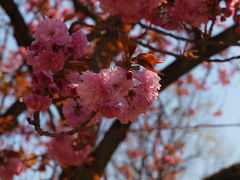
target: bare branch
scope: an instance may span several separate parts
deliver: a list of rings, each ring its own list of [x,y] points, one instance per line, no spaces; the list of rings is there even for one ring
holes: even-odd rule
[[[57,137],[65,136],[70,135],[72,135],[78,132],[84,128],[97,113],[98,112],[93,111],[89,117],[79,126],[77,126],[73,129],[69,131],[58,132],[54,132],[44,131],[41,127],[40,125],[39,112],[35,112],[34,115],[34,119],[32,120],[29,118],[27,118],[28,123],[34,126],[35,130],[37,131],[40,136]]]
[[[209,62],[215,62],[219,63],[228,62],[233,60],[240,59],[240,56],[233,56],[233,57],[222,59],[209,59],[204,61]]]
[[[22,16],[19,11],[17,6],[16,5],[13,0],[0,0],[0,4],[6,12],[10,18],[11,19],[11,23],[13,27],[14,31],[14,35],[19,46],[25,46],[25,47],[31,44],[32,40],[32,38],[30,35],[27,25],[26,25]]]
[[[146,44],[138,40],[134,39],[132,39],[134,42],[138,44],[151,50],[157,52],[164,54],[170,55],[178,58],[183,57],[185,57],[171,52],[159,49],[154,47],[149,44]]]
[[[208,177],[203,180],[236,180],[240,179],[240,163],[236,164],[235,164],[231,166],[221,170],[218,172],[214,174],[209,177]]]
[[[83,5],[80,1],[76,0],[72,0],[73,4],[75,8],[75,11],[79,11],[82,12],[87,16],[88,16],[94,20],[97,21],[99,20],[99,18],[94,12],[90,11],[88,7]]]
[[[196,40],[192,39],[190,39],[174,35],[175,34],[169,33],[168,32],[155,28],[154,28],[150,25],[151,26],[147,26],[141,23],[138,24],[143,28],[154,31],[160,34],[162,34],[166,36],[169,36],[176,39],[189,42],[196,43]]]

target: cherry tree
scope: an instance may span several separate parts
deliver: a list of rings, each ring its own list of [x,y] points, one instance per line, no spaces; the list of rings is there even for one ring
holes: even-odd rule
[[[217,83],[222,87],[231,84],[231,78],[239,69],[238,64],[233,61],[239,59],[239,55],[233,56],[230,47],[239,46],[238,41],[240,37],[239,14],[240,2],[236,0],[119,0],[79,0],[63,1],[34,0],[12,1],[0,0],[1,10],[1,49],[0,120],[0,178],[5,179],[12,179],[17,176],[33,174],[40,179],[42,174],[50,179],[107,179],[113,176],[117,179],[174,179],[186,167],[188,156],[184,156],[185,146],[189,143],[186,129],[197,129],[207,127],[218,127],[217,125],[205,124],[201,121],[196,121],[197,114],[202,110],[197,106],[206,106],[204,113],[209,113],[216,117],[222,114],[221,108],[210,112],[211,107],[199,97],[198,92],[206,92]],[[212,72],[217,74],[210,84],[208,78]],[[192,125],[190,121],[195,121],[199,125]],[[199,156],[198,151],[192,156]],[[198,66],[199,70],[192,70]]]

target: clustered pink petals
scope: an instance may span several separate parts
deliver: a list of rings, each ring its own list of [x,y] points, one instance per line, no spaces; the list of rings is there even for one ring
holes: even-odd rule
[[[68,125],[73,127],[78,126],[85,121],[90,117],[91,113],[87,108],[83,106],[81,100],[79,99],[73,100],[75,99],[69,98],[68,98],[66,102],[66,104],[63,108],[63,113],[65,117],[67,120],[67,122],[66,122]],[[97,123],[98,121],[98,117],[96,114],[90,121],[88,124],[88,125],[92,125]]]
[[[142,87],[144,90],[146,98],[148,102],[153,103],[156,99],[158,95],[158,90],[160,89],[161,85],[159,84],[160,78],[157,74],[151,71],[142,71],[144,72],[139,72],[135,74],[135,78],[142,83],[138,86],[142,86]]]
[[[35,34],[35,41],[28,47],[27,52],[27,58],[26,62],[33,67],[33,95],[23,98],[23,100],[27,105],[27,106],[36,111],[40,111],[47,110],[51,103],[53,97],[57,96],[64,97],[73,97],[77,96],[77,90],[76,92],[77,84],[70,80],[73,73],[76,80],[76,75],[70,70],[65,66],[66,62],[76,61],[86,55],[87,51],[87,39],[85,35],[80,31],[75,32],[71,35],[68,35],[68,29],[64,23],[59,20],[51,19],[45,19],[40,22],[37,27]],[[59,73],[64,74],[59,77]],[[74,57],[70,58],[71,54]],[[68,52],[65,52],[67,48]]]
[[[106,11],[106,12],[110,12],[112,14],[119,14],[121,15],[123,20],[129,22],[137,22],[142,18],[149,15],[149,13],[152,13],[158,6],[161,2],[163,0],[148,0],[150,1],[142,0],[120,0],[116,1],[108,0],[100,0],[102,9]]]
[[[55,73],[63,69],[64,63],[65,62],[63,54],[59,53],[55,53],[55,52],[48,50],[46,50],[44,51],[36,57],[35,62],[33,64],[33,68],[35,72],[38,72],[44,70],[50,70]]]
[[[48,97],[40,95],[31,95],[29,96],[28,96],[24,98],[23,97],[23,102],[29,107],[32,109],[36,110],[37,111],[42,111],[47,110],[50,105],[51,105],[52,101],[52,99]]]
[[[51,139],[49,143],[48,144],[48,153],[51,158],[58,161],[63,164],[72,165],[81,165],[84,160],[85,160],[87,156],[91,151],[91,149],[92,149],[90,144],[86,143],[81,144],[81,148],[80,149],[76,148],[73,147],[76,146],[77,146],[76,142],[74,142],[74,137],[72,136],[66,136],[62,137],[56,138]]]
[[[175,4],[175,9],[178,16],[181,20],[196,27],[199,27],[202,23],[205,24],[207,23],[210,18],[210,14],[208,14],[208,4],[202,0],[195,0],[191,1],[187,0],[177,0],[173,3]]]
[[[23,163],[17,158],[11,158],[3,165],[4,164],[0,164],[0,177],[4,180],[12,180],[14,175],[19,175],[23,171],[24,167]]]
[[[205,24],[212,19],[214,15],[219,15],[221,11],[220,10],[219,1],[217,0],[208,1],[200,0],[177,0],[173,2],[164,0],[152,0],[148,1],[144,0],[120,0],[116,1],[108,0],[100,0],[101,8],[106,12],[108,12],[113,15],[121,15],[123,22],[132,22],[136,23],[141,19],[145,19],[150,21],[151,23],[162,27],[169,30],[177,29],[181,23],[186,23],[199,28],[201,24]],[[232,12],[235,7],[236,0],[225,0],[232,2],[227,2],[228,12]]]
[[[47,46],[50,45],[56,44],[57,45],[65,45],[67,44],[69,40],[69,36],[67,35],[68,29],[66,25],[59,20],[51,19],[46,19],[42,21],[41,21],[38,26],[35,35],[36,40],[37,40]]]
[[[30,45],[27,51],[27,63],[33,66],[33,71],[38,72],[44,70],[50,70],[55,73],[62,70],[65,62],[72,52],[75,58],[82,58],[87,52],[87,40],[86,35],[80,31],[74,32],[70,37],[67,33],[68,29],[64,23],[59,20],[47,19],[40,22],[37,28],[35,35],[36,40]]]
[[[116,117],[123,123],[133,122],[137,120],[139,113],[146,113],[149,107],[157,97],[160,87],[159,83],[160,79],[158,75],[148,70],[141,72],[136,73],[133,77],[129,78],[129,72],[119,67],[115,68],[111,68],[102,70],[98,73],[94,73],[90,71],[85,71],[81,76],[82,83],[81,81],[78,85],[78,92],[82,101],[83,105],[93,111],[99,111],[101,115],[109,118]]]
[[[71,37],[72,39],[72,43],[73,47],[74,55],[76,58],[82,58],[87,52],[87,46],[88,42],[85,34],[84,34],[80,31],[76,31],[78,32],[74,32]]]

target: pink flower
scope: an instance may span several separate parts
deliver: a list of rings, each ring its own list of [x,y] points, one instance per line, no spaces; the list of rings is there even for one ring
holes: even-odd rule
[[[207,3],[201,0],[196,0],[192,1],[186,0],[176,0],[174,3],[176,12],[178,16],[181,20],[194,26],[199,27],[202,23],[206,24],[208,21],[210,17],[210,14],[208,14],[208,7]]]
[[[49,85],[48,84],[48,88],[49,92],[51,95],[58,94],[60,90],[59,89],[56,84],[57,83],[53,83]]]
[[[62,97],[66,97],[70,96],[74,97],[78,95],[77,90],[78,85],[76,84],[68,84],[62,88],[60,88],[60,94]]]
[[[147,71],[137,73],[136,75],[132,75],[132,72],[127,71],[119,67],[117,68],[111,68],[102,70],[97,74],[90,71],[83,72],[81,76],[81,81],[78,85],[78,94],[80,95],[83,105],[90,110],[95,111],[99,111],[101,115],[110,118],[117,116],[122,123],[126,123],[129,121],[136,121],[139,113],[146,113],[149,107],[158,96],[158,90],[161,88],[159,83],[160,79],[157,74],[147,70]]]
[[[220,82],[224,85],[230,84],[230,81],[229,76],[226,69],[219,69],[218,73]]]
[[[78,95],[77,90],[78,85],[73,83],[69,83],[63,79],[61,79],[61,78],[57,80],[56,83],[57,87],[59,88],[60,92],[59,92],[62,97],[72,96],[76,96]]]
[[[120,121],[124,124],[130,122],[128,121],[134,122],[138,119],[138,115],[141,113],[145,113],[147,112],[149,107],[154,101],[157,98],[158,94],[158,90],[160,90],[160,83],[159,85],[160,78],[157,74],[151,71],[147,70],[144,70],[146,71],[136,73],[134,76],[135,80],[136,79],[135,83],[135,87],[129,90],[127,96],[125,96],[125,101],[122,102],[122,108],[120,114],[117,116]]]
[[[116,1],[108,0],[100,0],[101,4],[101,8],[105,11],[110,13],[111,14],[120,14],[122,17],[123,21],[128,22],[137,22],[142,18],[146,18],[150,12],[151,13],[153,10],[153,9],[157,8],[160,3],[160,1],[158,0],[148,0],[150,1],[142,0],[137,0],[139,1],[133,0],[120,0]]]
[[[181,88],[181,87],[177,89],[177,94],[183,96],[181,95],[186,95],[186,96],[190,95],[190,93],[188,89],[184,88]]]
[[[76,32],[74,32],[71,37],[72,37],[72,41],[74,56],[77,58],[82,58],[85,54],[86,56],[87,50],[88,41],[87,38],[85,34],[82,33],[84,32],[78,31]]]
[[[44,70],[50,70],[54,73],[55,73],[63,69],[64,63],[65,62],[64,57],[61,53],[53,53],[55,52],[48,50],[46,50],[34,58],[34,62],[32,63],[33,69],[36,73],[37,72]]]
[[[33,87],[33,93],[36,95],[44,95],[45,94],[45,90],[43,85],[38,84],[34,84]]]
[[[24,96],[23,101],[27,106],[36,111],[43,111],[48,109],[52,102],[52,99],[48,97],[40,95],[31,95],[26,97],[25,98]]]
[[[20,175],[24,168],[24,165],[23,164],[19,159],[15,158],[10,158],[6,164],[7,165],[0,164],[0,177],[4,180],[12,180],[14,175]]]
[[[36,40],[32,42],[32,43],[28,48],[28,50],[34,52],[34,53],[38,53],[42,51],[43,49],[44,48],[42,43]]]
[[[80,99],[75,100],[71,98],[68,98],[67,101],[66,105],[63,108],[63,113],[66,119],[67,119],[67,124],[70,126],[74,126],[72,127],[78,126],[86,120],[88,119],[91,113],[87,108],[83,106],[80,100]],[[96,124],[98,121],[98,117],[96,116],[90,120],[89,125]]]
[[[79,149],[73,149],[73,140],[74,140],[73,136],[64,136],[62,137],[56,138],[52,138],[50,142],[48,144],[48,153],[51,158],[58,161],[63,164],[74,165],[81,165],[82,163],[90,152],[91,152],[91,146],[88,144],[87,143],[83,145],[82,149],[78,150]]]
[[[65,72],[64,77],[69,83],[80,83],[81,82],[81,78],[79,77],[82,76],[78,73],[71,70],[69,70],[65,69],[64,74]]]
[[[86,71],[82,73],[81,78],[82,82],[78,84],[78,92],[81,97],[82,102],[85,107],[88,107],[89,110],[93,110],[95,111],[98,109],[98,105],[103,103],[104,102],[110,97],[114,97],[113,90],[111,87],[107,86],[106,81],[104,81],[103,77],[98,74],[94,73],[90,71]]]
[[[161,85],[159,84],[160,78],[157,74],[151,71],[147,70],[144,70],[146,71],[136,73],[134,77],[135,78],[142,83],[141,84],[141,85],[144,90],[146,98],[149,101],[147,102],[153,103],[156,99],[158,96],[158,92],[160,89]]]
[[[122,108],[120,112],[117,116],[117,118],[122,122],[120,123],[126,124],[130,121],[131,122],[136,122],[140,113],[146,113],[148,109],[148,108],[152,103],[147,100],[146,97],[144,90],[142,87],[143,86],[138,86],[132,90],[129,91],[128,98],[127,96],[124,102],[123,100],[122,107]]]
[[[117,116],[119,114],[121,107],[121,101],[123,101],[125,95],[127,95],[129,88],[133,87],[133,81],[127,79],[127,71],[120,68],[110,68],[101,70],[98,74],[88,71],[84,72],[81,76],[82,81],[78,85],[78,92],[81,97],[84,106],[89,108],[89,110],[100,111],[101,115],[110,118]]]
[[[133,149],[129,149],[127,150],[127,154],[128,154],[130,158],[135,159],[141,155],[141,151],[137,148],[131,148]]]
[[[35,35],[36,40],[46,45],[54,45],[52,44],[61,45],[65,45],[69,42],[69,38],[67,35],[68,29],[64,23],[59,20],[51,19],[44,19],[46,20],[42,20],[38,25]]]
[[[133,74],[131,71],[126,71],[125,69],[118,67],[114,68],[105,69],[101,70],[99,74],[110,87],[114,89],[115,94],[116,94],[123,97],[126,95],[127,95],[129,89],[134,87],[134,83],[132,78]]]
[[[33,82],[33,84],[39,84],[43,85],[44,84],[48,84],[53,83],[53,73],[51,71],[47,71],[43,70],[44,71],[37,72],[33,72],[32,76]]]
[[[64,79],[60,78],[58,79],[57,79],[56,83],[59,88],[62,89],[63,88],[68,84]]]

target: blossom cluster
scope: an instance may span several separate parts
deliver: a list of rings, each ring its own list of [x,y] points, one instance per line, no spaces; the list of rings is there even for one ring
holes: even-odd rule
[[[70,35],[67,34],[68,30],[65,24],[58,20],[51,19],[47,19],[40,22],[37,28],[35,35],[35,41],[28,47],[27,52],[27,63],[33,67],[33,73],[32,77],[33,81],[33,95],[24,98],[23,100],[28,106],[34,110],[39,111],[46,110],[50,105],[52,101],[52,97],[58,94],[62,97],[72,96],[76,96],[76,86],[72,82],[68,81],[68,77],[70,78],[75,75],[73,71],[64,68],[65,63],[70,63],[76,61],[81,58],[86,54],[87,50],[87,39],[85,35],[80,31],[75,32]]]
[[[208,20],[212,20],[214,15],[219,15],[220,11],[219,0],[206,1],[202,0],[194,0],[190,1],[186,0],[175,0],[174,2],[170,1],[162,0],[153,0],[149,1],[141,0],[120,0],[116,2],[111,0],[100,0],[101,4],[101,7],[104,11],[114,15],[118,14],[121,15],[123,21],[128,22],[132,22],[136,23],[143,18],[149,21],[154,24],[162,27],[166,29],[177,29],[181,23],[186,23],[199,28],[201,24],[207,24]],[[230,6],[233,6],[233,1],[229,2]]]
[[[78,85],[77,90],[79,94],[82,101],[83,106],[88,107],[89,110],[94,111],[99,111],[100,115],[109,118],[117,117],[122,123],[128,123],[129,121],[133,122],[137,120],[138,115],[141,113],[146,113],[149,107],[154,101],[158,95],[158,91],[160,88],[160,83],[159,85],[160,78],[157,74],[151,71],[147,70],[141,72],[133,73],[124,69],[118,67],[116,68],[102,69],[99,73],[94,73],[90,71],[86,71],[82,73],[81,77],[81,81]]]
[[[69,65],[74,64],[81,63],[87,52],[87,37],[80,31],[75,32],[70,35],[68,33],[68,29],[64,23],[58,20],[50,19],[46,19],[40,22],[34,35],[36,40],[27,48],[27,64],[33,67],[32,80],[33,91],[31,95],[23,98],[23,100],[28,107],[35,111],[42,111],[47,110],[54,100],[59,99],[63,104],[62,111],[68,126],[75,127],[84,124],[91,126],[99,122],[101,117],[112,118],[117,117],[123,124],[136,121],[140,113],[146,113],[149,107],[157,97],[160,89],[160,77],[154,72],[148,70],[136,72],[120,67],[112,67],[107,69],[103,69],[97,73],[87,70],[78,70]],[[90,135],[80,131],[77,136],[68,136],[51,139],[47,145],[49,154],[53,159],[58,160],[61,164],[80,165],[91,151],[93,143],[89,143]]]
[[[24,166],[23,163],[19,160],[20,159],[15,157],[11,158],[1,157],[0,170],[0,177],[4,179],[5,180],[11,180],[14,175],[17,175],[22,174],[20,173],[24,170]]]
[[[88,125],[92,125],[98,122],[100,117],[105,117],[110,118],[117,117],[122,123],[135,122],[140,113],[146,113],[149,107],[154,101],[158,95],[160,77],[155,73],[149,70],[133,73],[132,71],[124,69],[120,67],[114,67],[101,70],[98,74],[88,70],[80,73],[74,71],[66,64],[80,62],[82,57],[87,53],[87,38],[80,30],[68,36],[68,29],[65,24],[58,20],[50,19],[46,19],[39,23],[35,35],[35,39],[27,50],[27,63],[33,67],[32,79],[33,89],[33,94],[22,99],[29,107],[36,111],[43,111],[48,109],[55,97],[59,97],[67,99],[63,109],[63,114],[67,120],[66,123],[73,127],[78,126],[90,117],[92,112],[97,112],[95,116],[90,120]]]
[[[164,0],[151,0],[147,1],[143,0],[120,0],[116,1],[108,0],[100,0],[102,9],[112,14],[121,14],[123,20],[129,22],[137,22],[141,18],[150,16],[157,8],[160,3],[166,1]]]
[[[54,138],[49,141],[47,145],[48,147],[48,153],[51,158],[58,161],[63,164],[74,165],[81,165],[84,160],[85,160],[87,156],[91,151],[92,149],[90,141],[89,143],[89,138],[91,138],[88,134],[81,132],[76,136],[65,136],[57,138]]]

